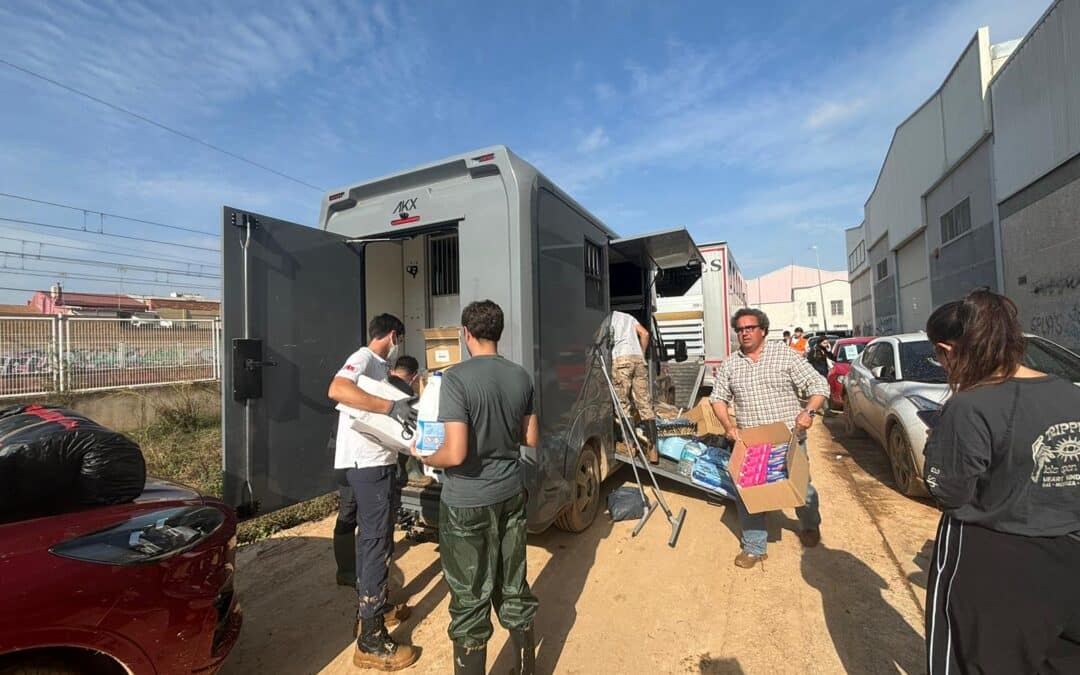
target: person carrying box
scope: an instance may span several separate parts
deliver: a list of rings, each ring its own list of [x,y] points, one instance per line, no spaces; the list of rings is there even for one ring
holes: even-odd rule
[[[493,605],[501,625],[510,631],[515,653],[514,673],[530,675],[534,672],[535,648],[533,621],[539,604],[526,579],[526,500],[520,463],[520,446],[537,447],[539,429],[533,407],[533,388],[528,371],[500,356],[497,349],[505,320],[498,304],[488,300],[470,303],[462,313],[463,336],[471,358],[448,370],[441,378],[438,418],[444,425],[444,445],[430,455],[413,452],[424,465],[444,469],[439,518],[439,548],[444,577],[451,591],[449,636],[453,642],[454,672],[458,675],[483,675],[486,671],[486,645],[493,632],[490,614]]]
[[[415,395],[414,385],[419,375],[419,363],[416,358],[408,355],[404,355],[397,358],[387,378],[387,382],[399,390],[411,396]],[[400,482],[413,487],[427,487],[433,483],[434,479],[423,474],[419,464],[414,457],[402,454],[398,458]]]
[[[795,350],[780,343],[766,343],[769,326],[768,316],[760,310],[743,308],[737,311],[731,319],[731,325],[738,338],[740,349],[722,363],[715,376],[711,400],[714,412],[725,429],[727,437],[734,442],[740,440],[740,430],[781,422],[799,434],[801,450],[806,453],[805,431],[811,427],[829,393],[827,381]],[[747,569],[766,559],[767,537],[765,513],[750,514],[741,498],[736,500],[742,532],[742,550],[735,559],[735,566]],[[805,506],[795,509],[802,527],[799,537],[805,547],[814,547],[820,542],[820,517],[817,491],[808,483]],[[810,397],[804,409],[799,400],[800,393]],[[733,422],[729,406],[734,403],[737,420]]]
[[[397,480],[397,451],[379,446],[353,429],[351,418],[344,412],[340,414],[336,440],[335,470],[344,469],[355,500],[355,522],[360,529],[356,541],[356,565],[360,628],[352,661],[358,667],[389,671],[401,670],[415,663],[420,652],[411,645],[398,645],[386,631],[386,614],[396,623],[408,617],[408,606],[392,607],[388,601],[388,575],[393,546],[393,531],[398,499]],[[355,409],[390,416],[406,429],[415,429],[416,412],[412,405],[416,400],[415,396],[393,401],[369,394],[356,384],[361,375],[379,381],[387,380],[390,352],[399,346],[404,333],[404,323],[390,314],[380,314],[371,321],[368,330],[370,343],[350,356],[330,383],[328,398]]]

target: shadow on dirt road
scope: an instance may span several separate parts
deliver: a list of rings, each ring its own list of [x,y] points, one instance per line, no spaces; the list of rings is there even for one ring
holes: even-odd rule
[[[924,672],[924,641],[881,593],[889,587],[884,579],[861,560],[850,553],[821,545],[804,551],[801,560],[802,575],[807,583],[821,592],[826,624],[845,671],[851,673],[877,673],[896,672],[897,667],[908,673]]]

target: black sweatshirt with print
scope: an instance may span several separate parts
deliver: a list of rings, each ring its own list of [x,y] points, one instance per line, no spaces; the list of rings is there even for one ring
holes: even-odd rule
[[[1029,536],[1056,536],[1080,531],[1080,388],[1054,375],[1028,379],[1015,378],[999,384],[984,386],[955,394],[946,404],[926,446],[924,476],[930,492],[945,512],[961,521],[1008,533]]]

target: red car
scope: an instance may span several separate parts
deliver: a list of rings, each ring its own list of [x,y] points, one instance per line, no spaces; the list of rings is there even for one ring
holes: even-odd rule
[[[829,406],[831,410],[842,410],[844,389],[843,379],[848,373],[852,362],[875,337],[852,337],[837,340],[833,346],[832,358],[833,364],[829,371],[827,378],[830,390]]]
[[[239,637],[242,615],[233,591],[236,521],[233,511],[222,502],[177,484],[149,479],[141,496],[131,503],[0,524],[0,673],[174,674],[215,673]]]

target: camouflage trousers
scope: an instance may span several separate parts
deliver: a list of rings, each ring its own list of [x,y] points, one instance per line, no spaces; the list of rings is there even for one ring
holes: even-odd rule
[[[655,418],[651,393],[649,389],[649,380],[647,366],[643,356],[619,356],[614,359],[612,370],[612,380],[624,414],[633,422],[634,416],[632,411],[636,410],[641,421],[651,420]],[[633,402],[631,406],[631,397]]]

